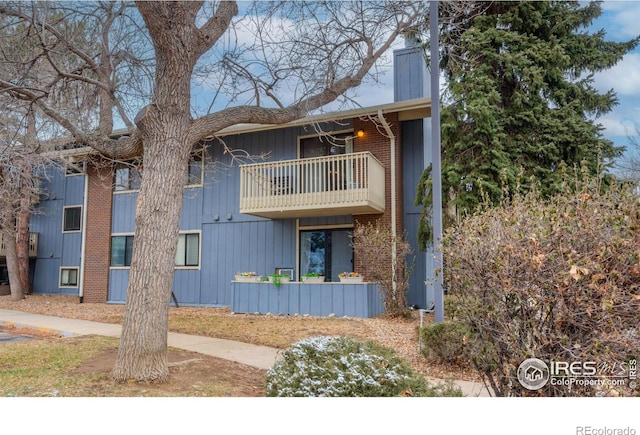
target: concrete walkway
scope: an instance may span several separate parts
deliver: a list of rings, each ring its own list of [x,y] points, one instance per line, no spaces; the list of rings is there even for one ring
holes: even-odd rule
[[[223,339],[169,332],[168,337],[168,346],[225,359],[265,370],[272,367],[278,356],[278,349]],[[67,336],[88,335],[99,335],[119,338],[122,330],[121,325],[43,315],[0,309],[0,325],[28,328]],[[482,384],[468,381],[454,381],[462,390],[464,395],[469,397],[484,396],[489,396],[488,392]]]

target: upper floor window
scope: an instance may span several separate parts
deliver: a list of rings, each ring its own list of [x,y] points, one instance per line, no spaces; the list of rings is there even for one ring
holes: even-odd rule
[[[139,190],[141,181],[142,165],[138,162],[123,162],[116,165],[115,174],[115,191],[124,191]]]
[[[300,140],[300,157],[304,159],[305,158],[328,156],[344,154],[353,152],[353,133],[336,133],[332,134],[302,138]]]
[[[63,212],[63,232],[68,232],[81,231],[82,206],[72,206],[70,207],[64,207]]]
[[[204,161],[204,149],[200,149],[192,153],[189,162],[187,179],[185,185],[190,186],[203,185]]]
[[[86,162],[84,161],[77,161],[75,162],[66,162],[66,165],[65,176],[81,175],[85,173],[86,171]]]

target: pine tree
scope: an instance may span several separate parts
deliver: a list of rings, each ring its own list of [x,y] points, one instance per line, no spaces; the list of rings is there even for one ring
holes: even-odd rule
[[[518,182],[534,178],[541,183],[542,194],[549,195],[558,191],[560,177],[558,169],[563,163],[569,166],[585,164],[594,172],[601,161],[610,161],[624,151],[602,136],[602,129],[596,122],[597,117],[610,111],[617,103],[615,91],[600,93],[593,87],[593,74],[612,67],[629,51],[636,47],[640,38],[622,43],[605,41],[605,31],[590,33],[586,29],[601,13],[600,3],[596,2],[583,6],[578,2],[522,2],[494,2],[475,8],[482,11],[472,19],[466,14],[453,25],[443,26],[442,32],[455,28],[457,41],[447,34],[442,39],[448,43],[443,49],[442,66],[447,77],[448,89],[441,114],[443,196],[448,210],[455,210],[453,215],[460,216],[470,212],[485,199],[496,204],[506,186],[512,191]],[[423,246],[430,238],[430,168],[426,169],[418,188],[417,203],[425,205],[421,230]]]

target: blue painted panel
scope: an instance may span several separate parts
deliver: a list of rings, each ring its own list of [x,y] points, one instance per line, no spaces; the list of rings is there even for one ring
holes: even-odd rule
[[[34,293],[40,294],[59,293],[58,282],[59,277],[60,259],[58,258],[40,258],[36,260],[34,267],[34,276],[33,280]]]
[[[113,205],[112,220],[112,233],[133,233],[135,229],[135,211],[137,196],[137,192],[129,192],[123,193],[114,194],[112,201]]]
[[[108,302],[117,303],[126,303],[126,292],[128,283],[129,273],[129,269],[111,269],[109,272],[109,283]]]
[[[413,269],[410,279],[410,284],[407,295],[409,305],[417,305],[421,308],[428,308],[429,304],[425,282],[433,277],[433,265],[431,260],[432,256],[418,250],[417,233],[421,210],[420,206],[414,205],[417,185],[424,169],[430,160],[430,155],[425,156],[424,144],[425,134],[428,130],[422,120],[403,122],[402,127],[403,144],[402,149],[403,154],[404,216],[404,226],[407,238],[414,254],[407,257],[408,264],[413,264]],[[431,152],[429,147],[427,153]]]
[[[30,231],[38,233],[38,249],[37,258],[59,258],[62,254],[62,221],[63,199],[58,200],[46,200],[39,203],[35,211],[31,214],[30,221]]]
[[[75,175],[71,176],[65,177],[65,192],[64,196],[65,200],[65,205],[83,205],[84,192],[85,176],[83,175]]]
[[[173,289],[174,294],[180,305],[195,305],[200,304],[200,293],[201,289],[200,280],[200,270],[185,270],[179,269],[175,271]]]
[[[78,232],[76,233],[64,233],[62,239],[62,256],[61,260],[62,266],[80,266],[81,255],[82,233]]]
[[[238,313],[249,313],[326,316],[330,315],[354,317],[373,317],[384,312],[378,284],[343,284],[339,283],[325,284],[306,284],[298,282],[286,283],[278,287],[268,283],[244,283],[232,282],[232,296],[231,311]]]
[[[421,47],[409,47],[394,51],[394,101],[402,101],[410,99],[426,97],[430,96],[429,78],[426,61]]]

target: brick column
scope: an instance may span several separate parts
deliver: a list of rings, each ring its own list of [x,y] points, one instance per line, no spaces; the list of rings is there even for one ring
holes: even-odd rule
[[[110,256],[110,244],[112,205],[112,178],[111,166],[102,161],[96,164],[87,164],[88,189],[87,196],[87,219],[84,224],[85,252],[83,283],[83,301],[89,303],[107,303],[108,295]]]
[[[354,122],[354,131],[363,130],[364,134],[363,138],[354,138],[354,152],[370,151],[382,164],[385,171],[385,212],[381,214],[355,215],[354,224],[364,224],[381,220],[384,224],[391,225],[391,148],[390,139],[380,132],[386,131],[381,125],[376,126],[372,121],[356,118]],[[396,173],[396,229],[398,235],[404,231],[403,220],[402,153],[401,147],[400,126],[396,112],[384,115],[396,139],[395,149]],[[357,271],[359,264],[358,253],[354,252],[354,266]]]

